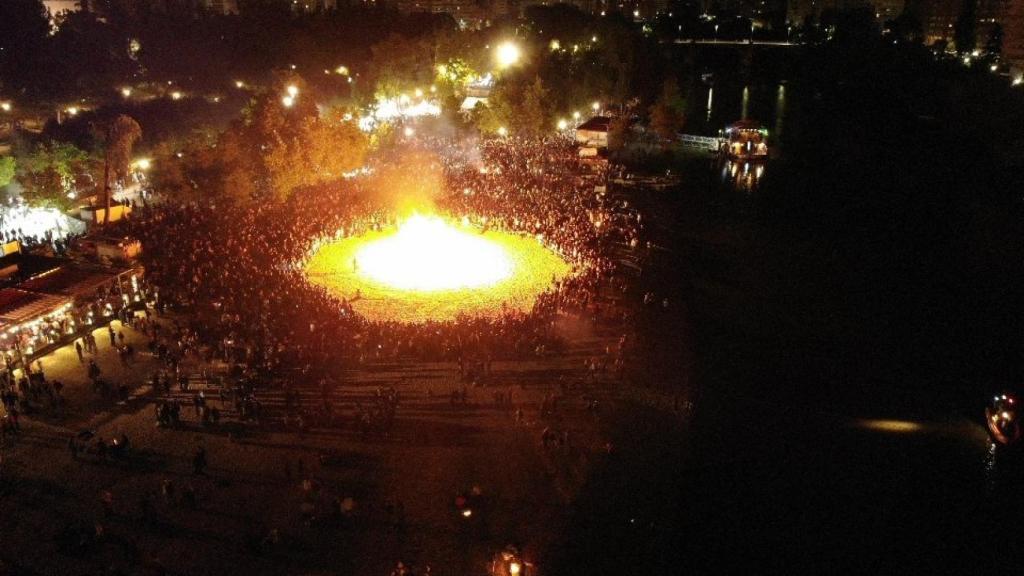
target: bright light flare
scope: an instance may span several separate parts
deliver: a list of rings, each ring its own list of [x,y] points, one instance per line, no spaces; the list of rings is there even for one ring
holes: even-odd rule
[[[348,299],[356,312],[368,319],[416,323],[433,320],[454,320],[460,316],[496,318],[509,311],[529,311],[540,293],[571,272],[572,268],[562,257],[544,245],[540,237],[490,230],[482,233],[473,226],[469,217],[464,215],[449,221],[435,216],[414,216],[399,227],[381,231],[368,231],[320,246],[302,266],[310,282],[325,288],[336,297]]]
[[[511,276],[513,269],[512,263],[502,246],[474,234],[468,233],[451,226],[438,217],[413,216],[401,225],[397,233],[362,247],[357,253],[354,265],[359,273],[391,287],[409,290],[432,291],[480,287],[494,284]]]
[[[281,102],[284,107],[289,108],[293,106],[295,101],[293,96],[287,95],[282,98]]]
[[[507,68],[518,63],[521,57],[521,49],[514,43],[507,41],[501,44],[496,48],[495,57],[498,65],[502,68]]]

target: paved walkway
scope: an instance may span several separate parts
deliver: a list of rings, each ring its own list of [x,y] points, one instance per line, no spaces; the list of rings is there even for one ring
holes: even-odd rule
[[[130,383],[137,398],[122,405],[95,395],[72,345],[61,348],[41,359],[47,378],[64,381],[68,417],[24,419],[22,435],[6,446],[0,477],[1,540],[0,563],[43,574],[100,573],[114,565],[126,573],[144,573],[143,566],[160,564],[172,574],[386,574],[397,558],[434,565],[434,573],[479,575],[491,554],[510,542],[521,542],[531,551],[543,549],[563,524],[565,504],[603,448],[577,390],[566,396],[560,419],[541,423],[536,412],[542,395],[558,389],[558,381],[580,379],[585,359],[603,348],[606,338],[575,334],[570,352],[556,357],[518,362],[495,362],[493,387],[470,389],[469,406],[451,407],[447,394],[461,383],[454,363],[399,362],[367,365],[331,393],[331,401],[349,423],[339,428],[314,428],[302,434],[282,427],[280,421],[237,435],[220,428],[200,428],[190,405],[181,410],[186,421],[180,429],[157,428],[149,400],[152,395],[142,385],[157,367],[142,334],[116,323],[137,352],[134,364],[122,367],[104,328],[96,330],[99,367],[113,383]],[[386,436],[361,439],[349,420],[356,401],[369,402],[378,386],[394,386],[402,397],[394,427]],[[107,440],[127,433],[136,455],[129,461],[100,461],[93,455],[73,460],[66,445],[69,435],[88,427]],[[306,523],[305,510],[327,510],[336,497],[356,500],[354,519],[342,524]],[[486,502],[470,522],[457,516],[451,507],[455,494],[479,485]],[[548,425],[571,432],[572,448],[541,450],[539,430]],[[526,424],[515,425],[513,412],[493,405],[493,392],[510,392],[526,412]],[[65,532],[70,529],[92,535],[100,524],[105,537],[80,548],[68,544]],[[210,470],[206,476],[192,476],[191,459],[199,445],[209,454]],[[315,382],[295,383],[304,406],[321,401]],[[259,392],[271,412],[284,401],[280,389]],[[161,487],[166,480],[174,483],[175,494],[164,499]],[[181,494],[186,487],[196,493],[194,507]],[[279,543],[257,543],[276,529]],[[109,515],[100,501],[109,492]],[[188,399],[176,388],[170,395]]]

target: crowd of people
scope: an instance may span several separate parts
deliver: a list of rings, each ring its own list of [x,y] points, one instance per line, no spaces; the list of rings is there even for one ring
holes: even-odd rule
[[[568,139],[525,140],[508,138],[482,141],[469,146],[454,140],[426,139],[414,145],[418,158],[429,152],[442,184],[431,199],[435,211],[456,219],[466,219],[481,230],[489,228],[535,236],[571,264],[574,272],[537,297],[532,310],[506,310],[497,318],[461,318],[455,321],[408,324],[369,321],[359,316],[348,301],[306,281],[303,268],[310,255],[326,241],[394,225],[401,215],[397,206],[375,190],[373,178],[358,178],[299,194],[286,203],[238,205],[214,201],[181,205],[167,204],[130,223],[132,233],[143,239],[147,281],[158,288],[163,303],[189,312],[188,332],[219,356],[266,373],[351,366],[384,358],[409,357],[460,362],[523,357],[560,346],[550,326],[558,312],[573,311],[594,314],[601,308],[600,290],[621,286],[612,254],[615,246],[636,246],[641,230],[640,219],[600,192],[605,168],[585,165]]]

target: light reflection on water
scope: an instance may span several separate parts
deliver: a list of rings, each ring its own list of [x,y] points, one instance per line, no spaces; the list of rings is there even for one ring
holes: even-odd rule
[[[723,163],[721,178],[722,183],[735,190],[747,193],[755,192],[764,173],[765,169],[765,164],[728,160]]]
[[[992,440],[988,440],[988,449],[985,458],[984,466],[985,474],[985,488],[987,494],[992,494],[995,490],[997,486],[998,475],[997,460],[997,446]]]

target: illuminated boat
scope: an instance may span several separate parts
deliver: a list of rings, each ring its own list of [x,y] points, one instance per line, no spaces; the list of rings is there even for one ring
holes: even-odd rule
[[[1005,446],[1014,444],[1021,438],[1021,429],[1019,415],[1017,407],[1017,400],[1013,395],[1002,394],[993,397],[985,411],[986,424],[991,437],[997,444]]]
[[[768,147],[767,143],[768,131],[758,122],[751,120],[742,120],[727,127],[724,132],[725,138],[723,145],[727,158],[749,162],[765,161],[768,157]]]

